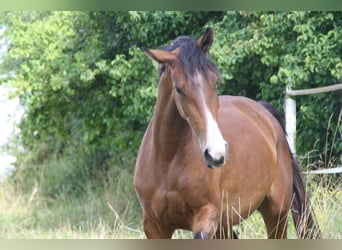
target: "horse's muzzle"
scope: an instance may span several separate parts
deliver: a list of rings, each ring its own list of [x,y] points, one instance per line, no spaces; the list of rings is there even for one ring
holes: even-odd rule
[[[225,152],[224,152],[220,154],[215,154],[215,157],[210,153],[208,149],[207,148],[204,152],[204,157],[208,167],[209,168],[211,169],[223,166],[226,162],[226,161],[228,154],[228,144],[226,141],[225,146]]]

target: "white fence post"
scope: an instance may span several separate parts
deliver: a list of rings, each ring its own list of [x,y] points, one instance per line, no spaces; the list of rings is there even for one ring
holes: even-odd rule
[[[285,110],[285,127],[287,134],[287,139],[291,150],[294,155],[296,152],[295,142],[296,138],[296,103],[294,99],[290,97],[289,92],[291,92],[291,89],[287,86],[286,91],[284,108]]]
[[[333,91],[342,90],[342,82],[337,84],[321,87],[309,89],[295,90],[291,90],[291,87],[286,87],[286,91],[284,107],[285,113],[285,127],[287,134],[287,138],[291,151],[295,154],[296,124],[296,104],[295,100],[290,97],[298,96],[314,94]],[[342,166],[338,166],[335,168],[325,169],[321,169],[307,172],[307,173],[318,174],[327,174],[342,173]],[[342,69],[341,71],[341,81],[342,79]]]
[[[296,103],[294,99],[291,97],[306,95],[321,93],[333,91],[342,90],[342,83],[337,84],[321,87],[309,89],[296,90],[292,90],[289,86],[286,87],[286,91],[284,107],[285,113],[285,127],[287,134],[287,139],[291,150],[295,155],[296,149],[295,151],[296,129]]]

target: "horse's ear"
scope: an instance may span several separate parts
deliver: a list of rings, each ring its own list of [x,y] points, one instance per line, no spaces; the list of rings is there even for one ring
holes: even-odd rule
[[[142,50],[151,58],[159,63],[163,64],[167,64],[171,65],[173,64],[177,57],[175,53],[167,51],[162,50],[158,50],[150,49],[143,47]]]
[[[196,43],[198,47],[199,48],[205,53],[209,52],[209,50],[213,42],[214,37],[213,32],[213,31],[209,26],[206,30],[197,41]]]

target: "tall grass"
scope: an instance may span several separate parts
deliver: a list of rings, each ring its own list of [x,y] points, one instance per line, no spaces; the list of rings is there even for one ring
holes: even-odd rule
[[[64,160],[58,160],[46,162],[47,166],[43,167],[39,175],[33,175],[29,184],[20,182],[28,175],[22,171],[17,171],[13,177],[0,184],[0,238],[7,238],[122,238],[140,238],[144,236],[141,230],[141,221],[140,210],[133,186],[133,177],[132,168],[114,166],[106,172],[101,174],[95,178],[84,181],[83,176],[79,180],[80,188],[75,191],[71,188],[63,186],[68,180],[63,181],[59,191],[54,195],[50,195],[49,182],[55,179],[50,177],[56,175],[56,178],[62,178],[56,174],[54,169],[58,167],[59,171],[66,170],[71,163]],[[57,190],[58,185],[50,182],[52,190]],[[66,174],[64,178],[72,178]],[[77,182],[77,175],[75,180],[69,182]]]
[[[133,172],[134,160],[125,158],[113,159],[108,162],[102,162],[94,158],[77,155],[75,152],[69,152],[61,157],[52,157],[48,160],[42,161],[31,159],[22,162],[29,167],[18,168],[13,177],[0,184],[0,238],[12,238],[16,239],[31,238],[145,238],[142,225],[141,209],[136,197],[133,186]],[[306,174],[308,195],[322,233],[322,237],[332,239],[342,239],[342,175],[312,175]],[[252,214],[249,218],[234,228],[240,238],[258,239],[268,237],[261,217],[257,212]],[[317,159],[313,160],[308,156],[305,160],[309,169],[320,167],[330,167],[336,165],[340,159],[332,159],[329,150],[325,153],[329,155],[329,161]],[[192,238],[192,233],[180,230],[176,230],[173,238]],[[288,238],[297,238],[291,215],[289,221]],[[105,166],[104,170],[98,169],[99,162]],[[85,164],[91,165],[90,172]]]
[[[104,181],[102,187],[94,190],[91,183],[80,198],[57,198],[50,200],[40,194],[38,182],[29,192],[24,192],[15,184],[10,181],[3,183],[0,187],[0,237],[17,239],[26,238],[96,238],[100,239],[109,238],[144,238],[141,222],[141,212],[136,200],[135,194],[132,185],[132,174],[126,171],[122,171],[120,176],[108,176],[108,180]],[[321,229],[323,238],[334,239],[342,239],[342,178],[332,181],[332,176],[323,176],[318,183],[316,177],[308,176],[308,191],[310,195],[311,204],[316,215],[318,223]],[[262,219],[258,213],[254,213],[246,220],[234,228],[240,239],[263,239],[268,236]],[[291,216],[289,219],[288,238],[297,238]],[[177,230],[173,238],[191,238],[193,233]]]
[[[308,187],[307,187],[310,198],[311,207],[314,212],[318,224],[322,233],[322,238],[327,239],[342,239],[342,216],[341,218],[342,210],[342,180],[336,181],[334,183],[330,181],[328,185],[326,185],[326,180],[331,180],[332,176],[324,176],[319,178],[312,176],[308,176]],[[244,238],[263,239],[267,237],[267,232],[260,214],[255,213],[235,229],[239,232],[239,238]],[[288,238],[296,239],[296,233],[291,214],[289,215],[288,222]],[[321,180],[317,183],[317,179]]]

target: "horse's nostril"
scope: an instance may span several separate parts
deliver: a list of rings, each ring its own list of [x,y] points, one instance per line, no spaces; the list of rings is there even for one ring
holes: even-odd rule
[[[219,160],[215,160],[214,163],[216,164],[213,164],[217,166],[218,165],[222,165],[224,162],[224,157],[222,156]]]
[[[207,148],[204,152],[204,156],[207,162],[211,162],[213,160],[211,156],[208,151],[208,150]]]

